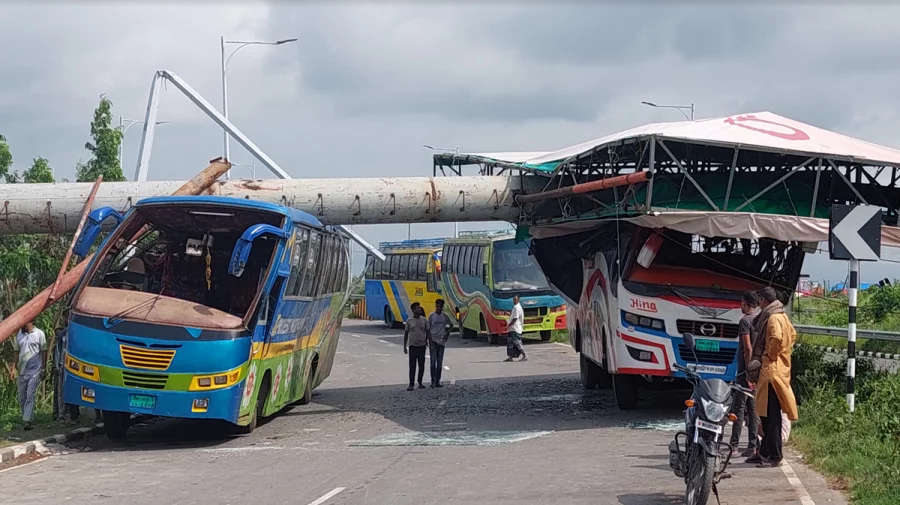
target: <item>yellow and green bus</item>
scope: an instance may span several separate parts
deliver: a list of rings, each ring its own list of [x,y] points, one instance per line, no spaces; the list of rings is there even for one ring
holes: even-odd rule
[[[524,314],[524,333],[539,332],[542,341],[550,340],[553,330],[566,329],[566,307],[563,299],[551,289],[535,258],[529,254],[529,241],[516,242],[514,233],[505,231],[474,231],[460,233],[458,238],[445,240],[443,246],[441,277],[441,289],[448,305],[447,312],[457,317],[463,338],[475,338],[480,333],[487,333],[490,344],[496,344],[506,332],[506,324],[513,306],[513,296],[519,295]]]
[[[427,312],[431,312],[437,299],[441,297],[440,282],[440,260],[444,239],[423,239],[394,242],[386,242],[379,244],[379,249],[385,254],[385,260],[381,261],[370,254],[367,258],[365,277],[365,292],[367,316],[372,319],[381,319],[390,327],[399,327],[410,316],[409,307],[414,302],[420,303]]]

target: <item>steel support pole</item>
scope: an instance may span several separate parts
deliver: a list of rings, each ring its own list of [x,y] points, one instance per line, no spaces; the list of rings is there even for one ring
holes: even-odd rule
[[[854,412],[855,408],[855,386],[856,364],[856,344],[857,322],[857,306],[859,283],[859,261],[854,259],[849,262],[850,266],[849,287],[848,291],[849,307],[848,339],[847,358],[847,400],[850,413]]]
[[[227,120],[228,116],[227,97],[226,60],[226,46],[224,36],[220,37],[221,51],[221,70],[222,92],[222,115]],[[230,161],[230,155],[229,134],[227,129],[223,129],[223,155],[226,161]],[[231,175],[230,170],[226,174],[226,179],[230,179]]]

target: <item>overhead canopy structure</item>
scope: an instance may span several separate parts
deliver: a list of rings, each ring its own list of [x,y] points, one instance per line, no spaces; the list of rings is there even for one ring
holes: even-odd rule
[[[900,150],[885,147],[796,121],[770,112],[760,112],[709,119],[644,125],[559,150],[519,153],[487,153],[481,154],[439,153],[434,156],[435,173],[449,168],[460,176],[464,165],[478,165],[480,174],[488,175],[517,170],[546,180],[544,192],[637,172],[648,172],[648,181],[600,191],[582,192],[522,205],[520,224],[537,237],[579,232],[591,228],[586,222],[628,218],[647,226],[664,225],[736,233],[735,223],[747,224],[744,216],[757,215],[755,234],[782,240],[798,240],[796,226],[801,226],[808,238],[821,237],[832,204],[866,204],[884,207],[884,224],[896,227],[900,200]],[[786,216],[794,218],[790,227],[776,218]],[[895,237],[895,229],[888,229],[886,238]],[[689,219],[676,213],[695,213]]]

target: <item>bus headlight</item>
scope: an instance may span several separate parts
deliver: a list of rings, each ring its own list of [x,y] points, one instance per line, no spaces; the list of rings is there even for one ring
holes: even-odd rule
[[[81,378],[95,382],[100,382],[100,374],[99,370],[96,366],[87,364],[78,360],[67,354],[65,358],[65,368],[72,374]]]
[[[566,305],[559,305],[561,306],[553,307],[550,310],[550,312],[562,312],[566,310]]]
[[[194,376],[188,391],[213,390],[229,387],[234,385],[241,379],[243,366],[229,371],[212,374]]]
[[[623,310],[622,312],[624,320],[628,323],[637,327],[641,327],[661,331],[665,331],[665,325],[663,320],[635,314]]]

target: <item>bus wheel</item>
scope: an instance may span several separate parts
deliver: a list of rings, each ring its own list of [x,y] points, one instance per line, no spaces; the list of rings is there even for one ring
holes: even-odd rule
[[[130,424],[131,417],[130,413],[122,412],[102,411],[102,415],[104,424],[104,430],[108,438],[112,440],[121,440],[126,437]]]
[[[617,405],[620,410],[632,410],[637,406],[638,398],[638,385],[637,376],[620,374],[616,374],[612,376],[612,384]]]
[[[496,334],[488,334],[488,343],[491,345],[497,345],[499,341],[500,335]]]
[[[544,331],[540,331],[540,338],[542,342],[546,342],[550,341],[552,334],[552,330],[542,330]]]
[[[303,397],[297,402],[301,405],[306,405],[311,402],[313,389],[312,385],[313,379],[314,381],[317,365],[317,356],[313,362],[311,366],[309,374],[307,378]]]
[[[463,327],[461,330],[462,338],[465,339],[476,339],[478,334],[476,330],[471,329]]]
[[[592,390],[597,389],[599,381],[600,367],[582,353],[580,356],[580,376],[583,387],[587,390]]]

